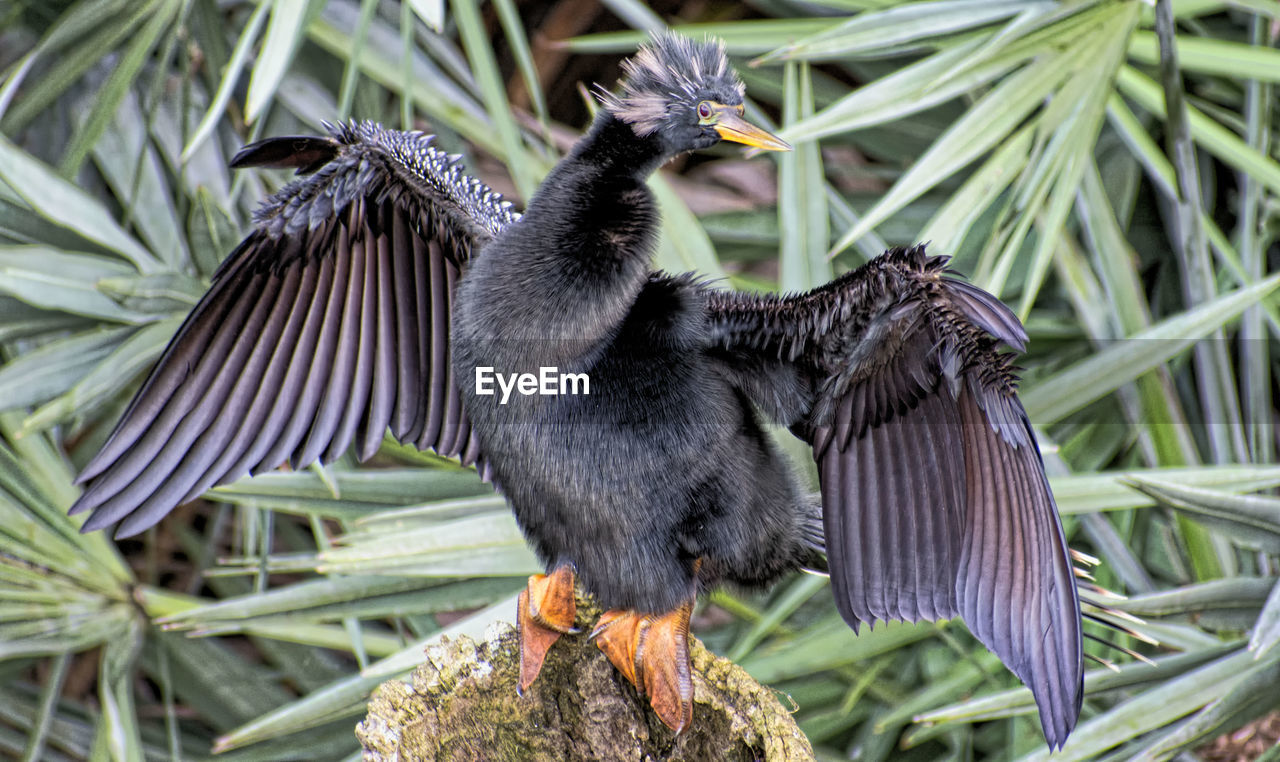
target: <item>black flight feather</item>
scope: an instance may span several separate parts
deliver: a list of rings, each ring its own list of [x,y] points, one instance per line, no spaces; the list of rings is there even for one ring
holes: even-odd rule
[[[247,147],[234,158],[233,166],[297,167],[306,177],[286,186],[259,209],[256,228],[219,268],[211,287],[184,323],[101,451],[87,464],[78,479],[86,488],[71,512],[92,511],[86,531],[118,523],[120,537],[144,530],[179,504],[214,486],[288,462],[296,468],[337,458],[358,437],[358,456],[371,456],[392,420],[397,436],[448,456],[478,458],[448,366],[449,299],[460,269],[477,249],[519,217],[500,196],[464,173],[458,162],[431,146],[429,135],[389,131],[369,122],[333,127],[329,138],[273,138]]]
[[[1049,745],[1059,747],[1076,722],[1081,702],[1083,670],[1079,603],[1065,539],[1031,429],[1019,400],[1009,354],[997,351],[1000,344],[1021,350],[1027,337],[1017,317],[991,295],[948,274],[945,257],[928,257],[922,247],[892,250],[827,285],[801,295],[782,297],[715,292],[708,297],[713,336],[723,349],[758,347],[768,357],[794,363],[813,379],[818,395],[795,429],[811,441],[819,467],[828,557],[837,607],[852,628],[879,620],[930,620],[961,616],[978,638],[1033,690]]]

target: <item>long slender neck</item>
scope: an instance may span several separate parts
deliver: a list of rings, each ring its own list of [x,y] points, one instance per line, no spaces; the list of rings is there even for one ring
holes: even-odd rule
[[[670,157],[657,134],[641,137],[628,125],[602,109],[587,132],[549,174],[528,206],[525,216],[550,214],[559,218],[562,230],[568,220],[575,220],[582,229],[590,229],[627,216],[627,207],[618,203],[637,184],[642,186],[647,177]]]
[[[592,166],[603,174],[616,177],[623,176],[645,179],[670,157],[657,133],[644,137],[637,135],[631,126],[619,120],[605,109],[601,109],[588,132],[576,144],[561,164],[572,166]]]
[[[588,132],[548,176],[526,210],[522,226],[526,234],[537,238],[536,244],[526,249],[535,259],[548,255],[554,258],[579,262],[583,267],[603,273],[615,272],[622,262],[643,262],[647,268],[658,219],[655,205],[644,181],[670,155],[657,135],[641,137],[628,125],[602,110]]]
[[[644,180],[666,157],[658,137],[643,138],[607,113],[602,113],[569,155],[553,169],[530,202],[523,217],[477,259],[463,284],[464,297],[486,316],[480,321],[488,331],[500,330],[506,339],[525,336],[576,340],[555,345],[567,355],[540,359],[566,366],[582,361],[588,348],[599,348],[623,321],[648,277],[659,219],[656,205]],[[508,358],[502,361],[511,366],[517,359]]]

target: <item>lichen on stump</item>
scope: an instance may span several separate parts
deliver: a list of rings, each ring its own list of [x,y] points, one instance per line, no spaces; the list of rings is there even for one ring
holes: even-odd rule
[[[516,694],[519,656],[515,631],[506,623],[493,624],[480,644],[465,636],[427,649],[427,660],[412,674],[412,685],[394,679],[379,686],[369,704],[368,716],[357,728],[366,760],[379,762],[423,760],[558,761],[597,760],[750,760],[785,761],[814,759],[809,743],[772,690],[757,683],[740,667],[707,651],[695,637],[690,640],[695,687],[693,726],[677,738],[650,710],[647,703],[586,637],[598,609],[580,598],[578,623],[585,633],[564,636],[551,648],[538,679],[523,697]]]

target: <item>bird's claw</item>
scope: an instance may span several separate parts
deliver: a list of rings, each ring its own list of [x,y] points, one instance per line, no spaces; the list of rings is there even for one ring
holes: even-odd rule
[[[574,625],[576,614],[576,604],[574,594],[574,574],[570,566],[562,565],[549,575],[537,574],[530,577],[526,589],[518,596],[517,611],[517,628],[520,640],[520,668],[518,689],[521,694],[532,684],[540,672],[547,652],[562,634],[578,633]]]
[[[672,611],[662,615],[642,614],[632,611],[613,610],[602,615],[591,635],[592,639],[622,674],[644,695],[648,696],[652,707],[660,719],[678,734],[691,725],[693,705],[693,684],[688,642],[690,618],[693,604],[691,600]]]

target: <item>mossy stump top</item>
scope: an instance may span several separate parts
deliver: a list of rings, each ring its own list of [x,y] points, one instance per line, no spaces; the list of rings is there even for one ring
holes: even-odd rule
[[[693,727],[676,737],[585,635],[599,609],[580,598],[579,621],[584,633],[564,636],[551,648],[537,681],[524,696],[517,695],[518,652],[516,632],[508,623],[494,623],[482,643],[463,636],[427,649],[427,660],[413,672],[411,685],[395,679],[379,686],[370,702],[367,718],[356,727],[367,761],[462,760],[520,761],[653,760],[758,760],[770,762],[814,760],[809,743],[772,690],[759,684],[738,666],[707,651],[695,637],[690,639],[695,688]]]

